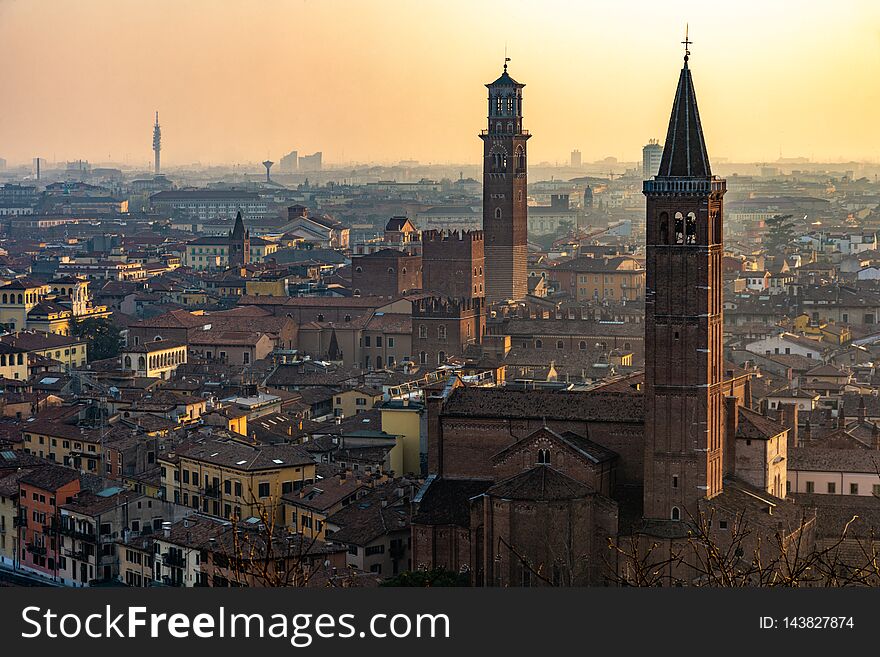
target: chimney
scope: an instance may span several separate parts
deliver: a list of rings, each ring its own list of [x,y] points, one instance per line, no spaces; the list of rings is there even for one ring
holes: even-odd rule
[[[169,538],[170,537],[171,529],[172,526],[171,522],[166,521],[162,523],[163,534],[165,538]]]
[[[860,424],[865,422],[866,414],[866,406],[865,402],[864,397],[860,395],[858,409],[857,414],[858,420]]]
[[[732,475],[735,473],[736,454],[736,435],[738,428],[738,411],[739,401],[736,396],[725,396],[725,446],[724,471],[724,475]]]
[[[798,420],[799,410],[796,402],[790,403],[780,403],[779,407],[780,411],[780,422],[789,429],[788,436],[788,445],[789,449],[798,445]]]

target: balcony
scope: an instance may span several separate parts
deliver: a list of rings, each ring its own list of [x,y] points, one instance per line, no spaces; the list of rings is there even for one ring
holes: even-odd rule
[[[95,532],[84,532],[73,527],[65,525],[60,525],[60,532],[62,535],[72,537],[72,538],[88,542],[96,542],[97,538]]]
[[[27,543],[27,550],[33,554],[41,556],[45,556],[47,553],[47,548],[44,546],[39,546],[32,543]]]
[[[185,567],[186,561],[182,553],[169,551],[162,554],[162,561],[164,565],[181,568]]]
[[[201,488],[200,490],[204,498],[219,499],[220,495],[220,485],[214,486],[213,485],[205,488]]]

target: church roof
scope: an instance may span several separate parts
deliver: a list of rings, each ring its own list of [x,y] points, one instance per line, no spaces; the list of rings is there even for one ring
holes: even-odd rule
[[[686,58],[680,76],[672,109],[658,176],[663,177],[711,177],[711,170],[698,111],[696,98],[690,70]]]
[[[583,498],[596,492],[592,488],[546,465],[538,465],[526,471],[505,480],[488,489],[487,494],[509,500],[556,501]]]

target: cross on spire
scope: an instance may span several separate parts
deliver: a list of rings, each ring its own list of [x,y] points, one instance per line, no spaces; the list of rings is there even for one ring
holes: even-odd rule
[[[688,34],[689,28],[686,22],[685,40],[681,42],[685,47],[685,54],[684,58],[685,64],[688,60],[690,52],[689,47],[693,42],[689,40]]]

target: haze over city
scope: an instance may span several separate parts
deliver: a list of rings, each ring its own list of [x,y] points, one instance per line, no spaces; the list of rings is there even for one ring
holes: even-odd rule
[[[0,153],[12,166],[38,156],[54,161],[81,159],[146,166],[151,159],[150,137],[154,111],[159,110],[163,133],[163,162],[170,166],[276,160],[293,147],[305,152],[322,150],[329,165],[414,159],[424,162],[479,162],[480,148],[476,135],[485,120],[486,84],[498,76],[507,48],[512,76],[528,85],[523,124],[536,135],[530,143],[530,162],[564,162],[572,148],[580,148],[585,162],[611,156],[633,162],[648,138],[663,138],[685,23],[690,25],[692,64],[709,153],[715,161],[771,161],[796,155],[816,161],[880,160],[880,133],[875,129],[880,67],[879,4],[854,0],[836,3],[831,13],[819,2],[739,2],[722,11],[706,2],[657,3],[503,2],[365,2],[269,0],[257,3],[222,0],[181,3],[165,0],[144,3],[91,0],[69,3],[0,1],[0,73],[6,100],[0,118]]]

